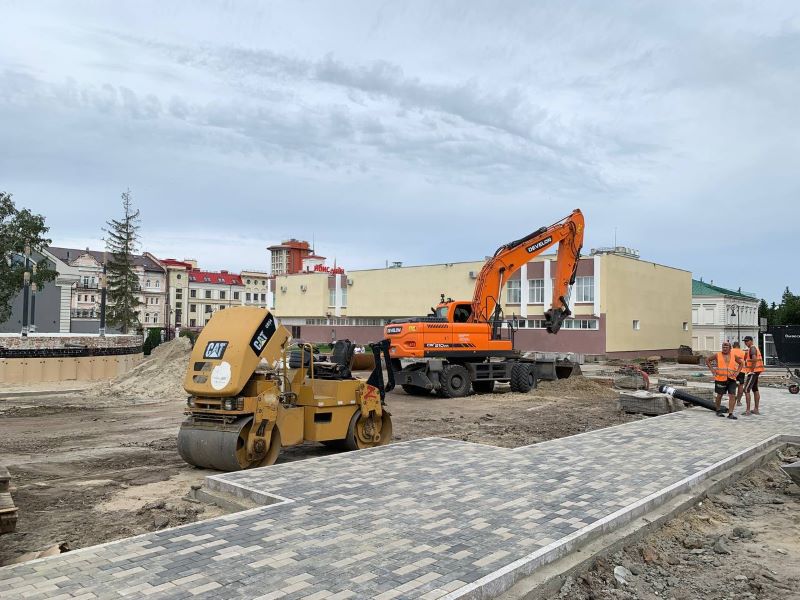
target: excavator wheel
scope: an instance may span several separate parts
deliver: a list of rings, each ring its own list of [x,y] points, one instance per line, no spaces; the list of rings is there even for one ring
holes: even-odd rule
[[[485,394],[493,392],[495,383],[494,380],[478,380],[472,382],[472,387],[473,391],[477,394]]]
[[[252,415],[240,418],[229,424],[194,422],[187,420],[181,426],[178,437],[178,451],[182,458],[188,463],[198,467],[227,471],[235,471],[273,464],[277,458],[281,448],[280,435],[277,427],[273,427],[266,454],[261,460],[247,461],[246,450],[247,440],[252,427]]]
[[[464,366],[451,364],[444,367],[440,375],[440,388],[438,392],[442,397],[451,398],[466,396],[469,391],[471,383],[469,373]]]
[[[531,365],[523,363],[517,363],[512,367],[510,383],[511,390],[515,392],[527,393],[527,392],[536,387],[536,376],[534,370]]]
[[[419,386],[408,384],[402,384],[402,388],[407,394],[415,396],[430,396],[430,390]]]
[[[357,410],[351,420],[348,430],[347,436],[344,441],[345,448],[349,450],[356,450],[388,444],[392,438],[392,433],[393,429],[390,415],[387,411],[383,411],[381,417],[374,415],[364,418],[359,410]],[[377,433],[379,437],[378,441],[373,441],[372,436],[373,433]]]

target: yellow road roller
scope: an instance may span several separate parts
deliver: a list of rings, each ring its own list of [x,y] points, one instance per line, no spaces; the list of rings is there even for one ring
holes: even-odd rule
[[[282,448],[310,441],[352,450],[388,444],[392,436],[391,417],[385,406],[385,394],[394,387],[393,372],[388,368],[389,378],[384,386],[381,355],[389,365],[389,341],[385,340],[371,345],[375,366],[367,380],[354,378],[350,371],[354,347],[347,339],[337,342],[328,361],[315,361],[311,345],[301,344],[299,367],[291,369],[287,351],[290,335],[270,311],[259,307],[238,306],[216,312],[196,340],[184,380],[184,388],[188,394],[186,416],[178,434],[178,451],[185,461],[195,466],[226,471],[233,471],[274,464]]]

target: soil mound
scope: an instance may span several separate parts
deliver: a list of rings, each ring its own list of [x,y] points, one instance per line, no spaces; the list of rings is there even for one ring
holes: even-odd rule
[[[536,390],[542,394],[550,396],[568,396],[572,397],[606,399],[617,398],[618,394],[613,390],[607,386],[582,376],[572,376],[572,377],[550,381],[538,381]]]
[[[183,379],[191,351],[191,343],[186,337],[178,337],[155,348],[149,357],[130,371],[121,376],[96,386],[92,391],[114,398],[129,398],[134,401],[163,401],[175,399],[186,395],[182,385]]]

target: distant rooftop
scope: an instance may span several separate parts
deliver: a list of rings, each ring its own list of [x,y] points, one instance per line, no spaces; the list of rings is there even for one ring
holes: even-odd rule
[[[102,264],[111,259],[111,254],[107,252],[87,249],[78,249],[49,246],[46,250],[65,263],[70,264],[82,255],[87,254],[93,257],[98,263]],[[142,266],[146,271],[164,272],[163,268],[148,257],[143,255],[132,255],[133,265]]]
[[[757,300],[757,298],[754,294],[748,293],[744,293],[740,291],[735,291],[698,280],[692,279],[692,296],[720,296],[720,295],[752,300]]]

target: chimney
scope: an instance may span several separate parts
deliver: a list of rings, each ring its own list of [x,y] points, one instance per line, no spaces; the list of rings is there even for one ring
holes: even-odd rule
[[[227,274],[229,273],[228,270],[221,270],[220,273],[223,274]]]

